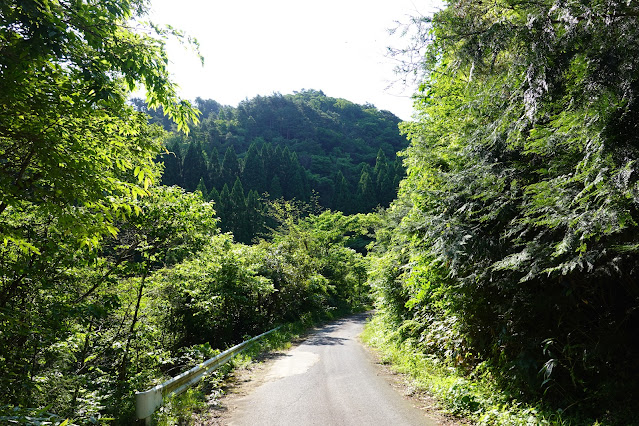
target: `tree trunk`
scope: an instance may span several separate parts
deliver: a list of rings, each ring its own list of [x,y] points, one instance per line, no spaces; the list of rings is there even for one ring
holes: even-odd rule
[[[148,270],[145,270],[141,280],[140,285],[138,291],[137,299],[134,314],[129,331],[125,348],[121,364],[119,370],[119,375],[118,377],[120,381],[124,381],[126,378],[127,370],[128,356],[130,348],[138,318],[141,301],[145,284],[145,280],[147,276]]]

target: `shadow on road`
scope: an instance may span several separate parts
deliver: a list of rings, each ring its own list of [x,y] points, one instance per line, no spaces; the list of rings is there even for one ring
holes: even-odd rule
[[[329,335],[345,324],[350,323],[355,323],[364,322],[371,316],[371,312],[367,312],[349,316],[345,318],[338,319],[311,332],[308,337],[303,343],[305,344],[317,346],[332,345],[343,345],[345,341],[350,340],[347,338],[337,337]]]
[[[307,339],[304,343],[306,345],[320,346],[337,345],[343,345],[345,341],[349,340],[349,339],[337,337],[320,335],[316,336],[313,336]]]

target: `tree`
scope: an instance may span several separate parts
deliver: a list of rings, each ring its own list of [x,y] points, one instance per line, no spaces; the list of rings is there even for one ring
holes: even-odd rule
[[[215,187],[213,187],[208,195],[208,199],[214,204],[215,208],[219,210],[220,200],[220,194]]]
[[[159,148],[158,130],[147,125],[145,115],[126,105],[126,96],[137,82],[147,86],[147,102],[151,108],[160,106],[184,128],[195,113],[191,107],[177,98],[166,67],[162,39],[153,38],[143,32],[132,32],[126,25],[128,20],[143,12],[141,3],[124,0],[117,7],[89,4],[71,8],[56,2],[5,2],[2,6],[2,58],[0,62],[0,77],[4,87],[0,94],[0,156],[3,160],[0,175],[1,188],[0,216],[9,208],[22,209],[27,202],[57,208],[72,203],[107,209],[109,196],[119,199],[119,195],[138,196],[158,177],[152,162]],[[24,247],[30,244],[4,226],[3,239]],[[107,222],[100,232],[106,232]]]
[[[182,347],[197,344],[205,344],[217,348],[222,348],[243,339],[246,334],[256,334],[269,327],[270,323],[261,310],[261,305],[264,299],[268,299],[273,290],[273,286],[269,280],[258,274],[258,263],[261,259],[247,251],[247,247],[234,243],[229,235],[220,235],[211,238],[203,251],[197,256],[173,268],[161,271],[159,277],[163,290],[162,304],[159,308],[167,323],[171,325],[170,331],[176,347]]]
[[[256,190],[250,190],[246,198],[246,210],[248,224],[247,229],[248,239],[251,241],[258,237],[262,237],[266,231],[265,226],[265,217],[264,206]]]
[[[207,177],[208,173],[208,169],[201,144],[193,140],[189,145],[188,149],[184,157],[183,168],[183,172],[184,188],[190,191],[194,191],[201,179]]]
[[[307,214],[313,207],[297,201],[278,200],[270,203],[271,213],[280,224],[273,236],[273,242],[266,247],[266,243],[262,242],[260,247],[267,250],[266,257],[269,261],[264,263],[261,272],[272,281],[275,290],[267,308],[272,316],[282,312],[289,318],[295,318],[305,311],[322,311],[328,306],[338,307],[347,304],[355,306],[366,301],[366,292],[359,289],[364,290],[366,273],[361,255],[346,246],[347,235],[358,235],[365,231],[361,224],[366,221],[364,217],[347,217],[339,212],[335,213],[328,211],[318,214]]]
[[[403,250],[410,248],[410,258],[401,260],[411,269],[403,281],[408,311],[398,308],[401,320],[421,322],[419,333],[426,336],[430,327],[441,326],[444,317],[457,321],[450,327],[457,335],[447,343],[455,351],[477,354],[513,392],[558,404],[574,403],[597,413],[606,400],[619,401],[636,392],[635,381],[626,377],[639,375],[633,361],[639,355],[632,341],[639,319],[633,312],[638,308],[636,267],[638,263],[636,189],[637,140],[639,72],[634,63],[638,51],[637,8],[625,2],[504,2],[454,1],[433,18],[430,43],[420,67],[426,72],[416,102],[418,121],[402,125],[412,142],[404,157],[409,170],[394,208],[405,213],[401,222]]]
[[[221,168],[220,175],[220,180],[222,184],[226,184],[230,186],[234,185],[235,181],[240,175],[240,167],[239,162],[234,148],[231,144],[227,149],[225,153]]]
[[[203,248],[211,236],[216,233],[214,211],[211,204],[203,202],[198,195],[185,193],[181,189],[173,187],[159,187],[151,189],[150,196],[138,203],[141,213],[121,224],[117,243],[115,244],[116,252],[112,253],[113,259],[123,259],[122,263],[128,263],[125,268],[129,274],[133,273],[140,277],[126,342],[118,370],[118,377],[121,382],[127,379],[127,364],[130,356],[129,351],[134,342],[136,329],[140,315],[141,304],[145,289],[146,279],[153,270],[177,263]],[[82,296],[87,298],[89,291],[96,291],[93,287]]]
[[[263,158],[257,148],[256,144],[254,143],[250,145],[250,147],[246,154],[242,171],[242,180],[244,184],[250,190],[255,190],[260,193],[266,190],[266,176]]]
[[[160,157],[164,165],[164,169],[162,174],[161,183],[164,185],[170,186],[174,185],[183,186],[182,167],[183,160],[178,142],[174,139],[167,148],[167,152],[163,153]]]
[[[335,188],[332,201],[332,208],[337,211],[340,211],[345,213],[349,213],[353,204],[352,194],[349,188],[348,183],[340,170],[335,177]]]
[[[386,171],[387,171],[388,165],[388,160],[384,152],[380,147],[377,154],[375,165],[373,171],[373,175],[376,178],[381,174]]]
[[[219,191],[225,182],[231,189],[237,176],[234,170],[240,170],[239,175],[246,191],[254,189],[259,193],[268,192],[273,177],[277,174],[284,198],[310,200],[312,190],[317,192],[325,205],[329,206],[333,196],[333,183],[336,170],[341,170],[350,187],[356,189],[361,175],[361,164],[365,163],[372,167],[378,164],[377,168],[368,172],[379,196],[377,202],[386,205],[395,194],[394,187],[382,192],[381,187],[386,179],[380,178],[384,163],[388,166],[390,176],[386,182],[389,186],[400,181],[395,176],[395,162],[390,159],[396,150],[405,148],[407,141],[400,134],[397,126],[399,119],[386,111],[379,111],[371,105],[360,105],[327,97],[319,92],[306,90],[292,95],[259,96],[253,99],[243,101],[235,108],[224,106],[217,115],[213,111],[193,131],[193,138],[201,142],[210,160],[209,177],[204,179],[207,188],[216,187]],[[235,153],[235,159],[230,155],[226,168],[228,176],[216,176],[213,151],[218,150],[222,155],[221,162],[231,146]],[[351,110],[354,114],[340,115]],[[239,157],[238,168],[233,164]]]
[[[207,180],[207,187],[215,187],[219,184],[220,178],[220,174],[219,153],[216,147],[213,147],[209,156],[208,157]]]
[[[0,180],[3,190],[0,213],[22,201],[36,202],[53,193],[59,202],[70,200],[89,203],[97,199],[101,200],[105,192],[132,192],[120,179],[109,180],[114,171],[144,170],[140,182],[153,179],[154,174],[148,158],[158,147],[145,137],[154,135],[146,125],[144,114],[136,113],[125,104],[127,94],[139,81],[147,86],[149,107],[163,106],[166,113],[175,118],[182,129],[195,114],[191,107],[177,98],[166,67],[162,41],[140,32],[132,32],[126,25],[128,20],[142,13],[142,5],[136,2],[121,0],[117,7],[89,4],[71,8],[56,2],[5,2],[2,7],[3,25],[1,30],[3,42],[0,69],[2,82],[0,124],[3,164]],[[106,160],[116,155],[122,156],[126,161],[111,164]],[[136,134],[136,145],[120,142]],[[82,176],[82,185],[73,179],[68,176]],[[88,62],[89,57],[100,59]]]
[[[293,199],[297,199],[306,201],[310,198],[309,194],[305,192],[304,181],[303,177],[304,175],[304,171],[298,164],[297,167],[294,167],[294,171],[290,178],[288,185],[288,198]]]
[[[278,175],[274,176],[270,183],[269,188],[269,197],[272,199],[277,199],[283,197],[283,192],[279,177],[277,176]]]
[[[396,186],[393,186],[394,169],[390,167],[386,156],[383,150],[381,148],[378,152],[376,161],[372,176],[375,186],[375,190],[379,204],[385,206],[387,206],[395,197],[395,190]]]
[[[243,187],[239,177],[236,179],[230,194],[229,201],[227,208],[228,215],[226,220],[229,227],[235,236],[237,241],[244,243],[250,243],[251,236],[249,235],[248,222],[246,203]]]
[[[222,107],[219,103],[213,100],[209,99],[203,99],[200,97],[195,98],[195,105],[201,113],[204,118],[208,118],[210,115],[214,115],[218,114]]]
[[[357,189],[356,198],[356,202],[358,207],[357,211],[362,212],[370,211],[373,207],[377,205],[377,198],[374,185],[370,175],[368,167],[363,167]]]
[[[200,178],[199,182],[195,190],[195,191],[199,191],[205,200],[209,193],[204,182],[204,178]]]
[[[224,232],[231,232],[232,230],[231,226],[232,214],[230,200],[230,191],[228,185],[225,183],[219,195],[219,201],[217,209],[217,212],[220,218],[220,229]]]
[[[118,233],[117,224],[134,212],[141,213],[135,203],[159,180],[159,172],[153,161],[161,151],[162,129],[148,124],[146,115],[127,104],[127,98],[136,85],[143,84],[147,92],[147,103],[150,108],[161,108],[185,130],[188,123],[196,118],[196,111],[187,103],[179,99],[168,72],[164,44],[173,31],[140,25],[134,31],[129,23],[145,12],[145,2],[125,0],[105,2],[12,1],[0,4],[0,162],[0,321],[3,325],[0,335],[0,378],[7,381],[0,386],[0,399],[5,403],[28,406],[47,403],[37,389],[44,386],[33,381],[37,370],[54,361],[52,345],[74,337],[74,325],[91,307],[85,302],[86,283],[76,271],[84,266],[100,264],[98,252],[102,244]],[[97,311],[111,302],[103,299],[93,302]],[[32,359],[25,364],[23,356],[28,352]]]

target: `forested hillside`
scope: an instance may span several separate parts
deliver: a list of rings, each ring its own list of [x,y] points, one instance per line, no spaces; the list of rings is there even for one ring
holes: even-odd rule
[[[328,97],[320,91],[306,90],[290,95],[275,95],[242,101],[236,108],[221,105],[212,100],[196,99],[196,105],[202,112],[201,122],[187,136],[180,132],[173,132],[167,142],[168,151],[157,160],[164,164],[163,184],[180,186],[190,191],[200,190],[206,198],[215,202],[223,230],[232,231],[238,240],[246,243],[265,232],[264,206],[260,199],[293,199],[309,201],[316,196],[321,206],[350,214],[368,212],[377,206],[386,206],[395,198],[399,181],[404,177],[404,168],[395,153],[407,146],[406,137],[400,134],[398,128],[399,119],[388,111],[380,111],[371,105],[358,105],[346,100]],[[143,102],[136,100],[137,107],[154,115],[151,121],[162,123],[169,131],[172,125],[158,112],[148,111]]]

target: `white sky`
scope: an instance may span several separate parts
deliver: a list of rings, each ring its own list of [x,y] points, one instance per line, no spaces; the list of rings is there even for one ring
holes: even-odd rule
[[[416,87],[405,88],[400,83],[389,89],[388,85],[399,79],[393,72],[394,63],[384,55],[388,46],[402,47],[409,42],[388,34],[388,29],[395,26],[394,21],[406,22],[409,16],[431,14],[442,3],[438,0],[330,0],[314,1],[292,0],[152,0],[151,20],[155,23],[171,25],[198,39],[205,64],[201,66],[195,54],[176,43],[167,47],[175,82],[181,87],[181,97],[192,100],[198,97],[213,99],[222,104],[236,106],[244,99],[276,92],[287,94],[304,89],[322,90],[328,96],[347,99],[360,104],[368,102],[380,109],[387,109],[405,120],[410,119],[412,112],[411,96]]]

